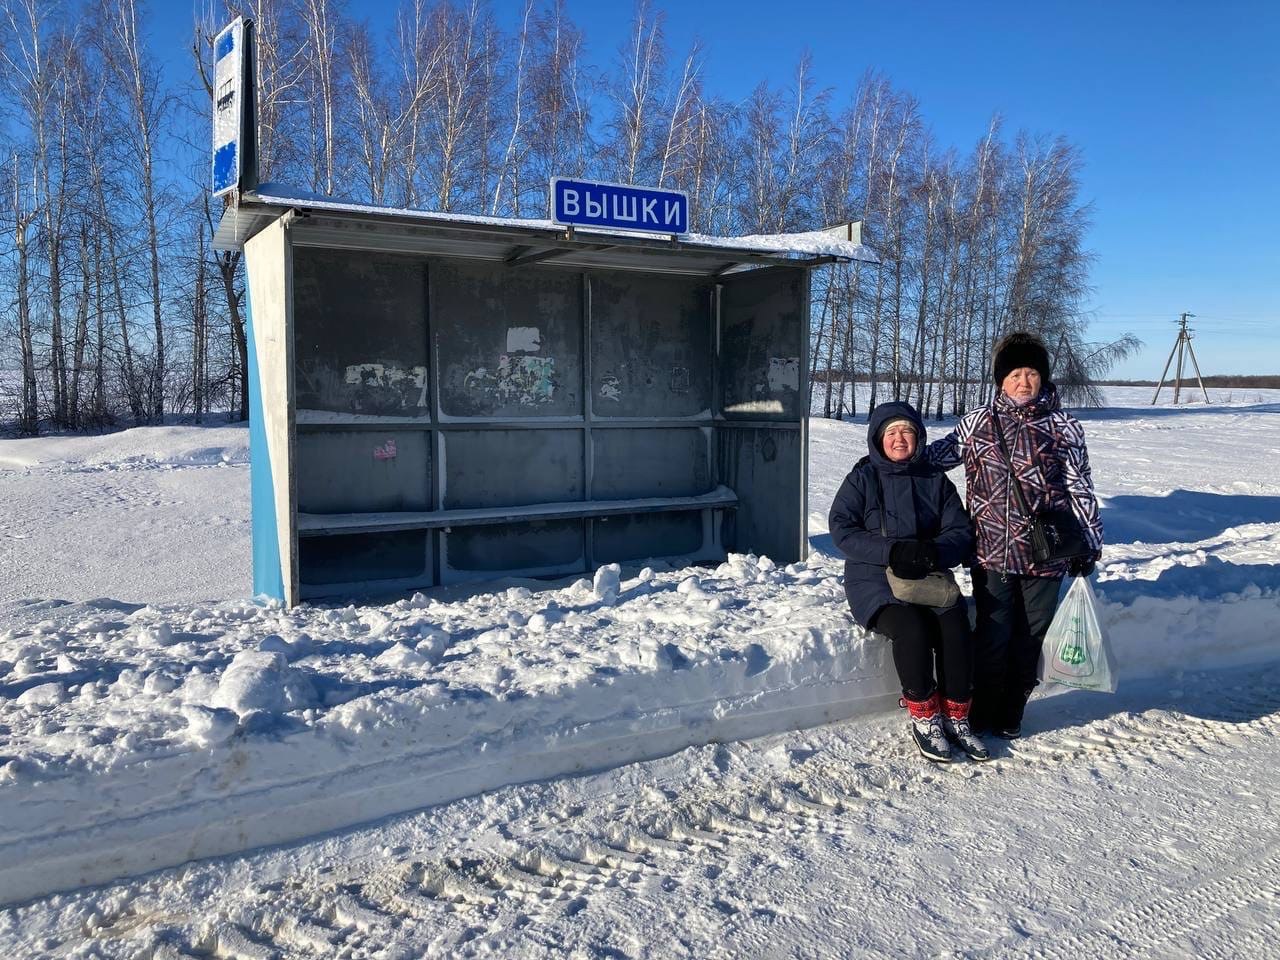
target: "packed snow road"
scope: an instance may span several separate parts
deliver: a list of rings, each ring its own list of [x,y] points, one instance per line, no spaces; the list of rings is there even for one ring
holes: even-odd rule
[[[1272,671],[1243,670],[1137,685],[1116,698],[1077,693],[1034,701],[1029,737],[998,748],[991,764],[928,765],[908,747],[900,712],[749,742],[708,746],[601,774],[510,788],[304,845],[166,871],[130,883],[65,895],[0,913],[0,938],[11,956],[261,958],[471,956],[527,957],[1022,956],[1036,957],[1265,956],[1280,933],[1280,685]]]

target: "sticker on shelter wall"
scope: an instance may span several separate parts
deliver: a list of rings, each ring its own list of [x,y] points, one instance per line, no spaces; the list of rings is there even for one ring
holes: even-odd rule
[[[615,376],[610,374],[603,377],[600,385],[599,394],[602,399],[614,401],[620,401],[620,384],[619,379]]]
[[[373,456],[375,460],[385,461],[395,459],[398,454],[395,438],[389,438],[383,445],[375,447],[373,451]]]
[[[672,368],[671,381],[671,392],[680,394],[687,393],[690,388],[690,373],[688,368],[677,366]]]
[[[526,356],[513,357],[503,353],[499,358],[497,369],[491,371],[483,367],[470,372],[465,376],[463,384],[464,388],[481,392],[502,404],[516,403],[531,406],[549,402],[553,399],[556,386],[554,374],[555,358]]]
[[[506,349],[508,354],[518,352],[535,353],[541,350],[541,341],[539,328],[534,327],[510,327],[507,332],[507,342]]]
[[[767,375],[768,384],[770,392],[777,392],[787,388],[794,391],[799,391],[800,378],[799,374],[800,366],[799,358],[792,357],[788,358],[770,357]]]

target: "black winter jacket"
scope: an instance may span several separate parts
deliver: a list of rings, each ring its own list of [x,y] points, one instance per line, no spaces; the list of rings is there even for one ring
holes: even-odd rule
[[[969,560],[974,546],[970,522],[953,483],[923,457],[927,434],[922,420],[911,404],[892,402],[877,406],[868,424],[868,455],[857,463],[841,485],[829,512],[829,528],[835,545],[846,558],[845,589],[854,619],[865,628],[884,605],[900,602],[891,593],[885,575],[893,542],[908,539],[932,540],[938,548],[940,568],[947,569]],[[911,418],[917,429],[916,454],[906,463],[894,463],[883,454],[875,440],[879,427],[892,418]],[[883,522],[886,536],[882,536],[881,508],[868,481],[875,470],[884,504]]]

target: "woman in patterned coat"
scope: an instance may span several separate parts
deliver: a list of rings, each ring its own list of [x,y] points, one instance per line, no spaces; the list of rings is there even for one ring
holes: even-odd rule
[[[1100,555],[1104,534],[1093,488],[1083,428],[1075,418],[1061,409],[1044,343],[1032,334],[1015,331],[996,343],[992,368],[998,394],[991,403],[964,416],[953,431],[927,448],[926,459],[945,471],[964,463],[967,505],[975,528],[976,562],[971,570],[977,619],[972,726],[1010,740],[1019,736],[1026,703],[1036,683],[1040,648],[1057,607],[1060,584],[1064,576],[1090,576]],[[1030,516],[1021,508],[1024,501],[1032,515],[1048,509],[1071,509],[1092,552],[1075,560],[1039,563],[1033,557]],[[1004,457],[996,430],[1002,432],[1012,463]],[[1010,479],[1017,483],[1023,497],[1016,495]]]

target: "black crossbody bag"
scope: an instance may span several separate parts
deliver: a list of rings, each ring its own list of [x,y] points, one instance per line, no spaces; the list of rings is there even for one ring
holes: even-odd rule
[[[1050,509],[1033,514],[1017,481],[1010,453],[997,415],[993,414],[994,426],[1002,454],[1009,469],[1009,482],[1016,495],[1023,514],[1031,519],[1031,540],[1034,560],[1038,563],[1052,563],[1090,555],[1094,552],[1085,539],[1083,530],[1071,509]]]

